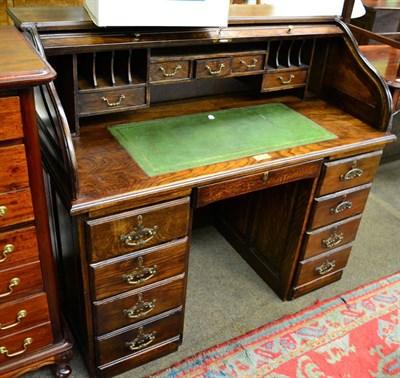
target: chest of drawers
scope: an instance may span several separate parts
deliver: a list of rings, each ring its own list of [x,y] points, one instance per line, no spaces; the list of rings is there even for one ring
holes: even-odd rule
[[[54,73],[38,56],[18,32],[12,28],[2,28],[1,33],[8,37],[0,40],[0,50],[8,52],[8,61],[0,67],[0,258],[0,376],[5,377],[14,377],[46,365],[56,364],[59,376],[68,376],[70,372],[68,361],[72,357],[71,350],[72,344],[64,327],[58,304],[58,293],[48,224],[39,146],[39,140],[36,125],[32,86],[51,79]],[[16,56],[10,50],[19,48],[18,52],[26,55],[36,70],[31,72],[31,66],[24,67],[24,63],[12,61]],[[10,45],[4,46],[4,42],[9,38]]]

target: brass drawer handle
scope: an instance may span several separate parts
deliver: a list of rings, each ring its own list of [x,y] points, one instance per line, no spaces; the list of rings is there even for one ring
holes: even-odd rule
[[[121,94],[118,99],[119,100],[115,102],[111,102],[107,99],[109,98],[103,97],[101,99],[102,101],[107,103],[107,106],[112,107],[113,107],[121,105],[123,99],[125,99],[125,95]]]
[[[138,214],[137,220],[137,224],[133,231],[125,235],[121,235],[120,238],[126,245],[131,246],[141,246],[145,244],[149,241],[155,236],[159,226],[156,225],[150,228],[145,228],[143,225],[143,216]]]
[[[288,79],[289,80],[285,80],[282,76],[278,76],[278,80],[279,78],[281,82],[281,84],[287,85],[285,84],[290,84],[295,77],[295,75],[291,74]]]
[[[0,217],[6,216],[8,212],[8,208],[5,206],[0,206]]]
[[[143,299],[142,293],[138,293],[138,301],[134,306],[129,309],[124,309],[123,312],[129,319],[136,319],[144,316],[151,312],[155,307],[156,298],[149,302],[144,302]]]
[[[26,337],[23,343],[23,349],[17,352],[9,354],[7,347],[3,346],[0,346],[0,354],[5,354],[6,356],[6,357],[10,358],[23,354],[27,349],[27,347],[33,343],[33,339],[30,337],[27,338]]]
[[[169,73],[167,73],[165,68],[161,66],[159,67],[165,77],[171,77],[175,76],[180,69],[182,69],[183,68],[179,65],[177,65],[174,70],[173,72]]]
[[[13,288],[18,285],[20,284],[20,279],[17,277],[12,279],[9,282],[8,288],[8,292],[1,294],[0,293],[0,298],[1,298],[5,297],[9,295],[13,292]]]
[[[315,272],[320,275],[324,275],[330,272],[335,268],[336,262],[335,260],[332,261],[326,260],[323,264],[315,268]]]
[[[252,60],[253,64],[249,64],[244,61],[245,60],[240,60],[240,63],[244,65],[248,68],[255,68],[258,61],[257,59],[253,58]]]
[[[341,181],[351,180],[359,177],[362,176],[363,172],[363,170],[357,167],[357,160],[353,161],[351,169],[346,173],[341,175],[340,178]]]
[[[26,317],[28,313],[27,312],[26,310],[22,310],[17,313],[16,322],[6,326],[3,326],[0,322],[0,330],[4,330],[12,328],[20,324],[21,320]]]
[[[143,266],[143,258],[141,255],[138,259],[138,267],[131,273],[127,275],[123,275],[123,279],[129,284],[134,285],[139,284],[150,279],[151,278],[156,274],[158,267],[159,266],[155,265],[151,267],[147,267]]]
[[[334,247],[341,243],[344,238],[344,237],[343,233],[337,233],[336,229],[333,234],[329,237],[326,239],[322,240],[322,243],[325,247],[330,248]]]
[[[211,75],[217,75],[221,73],[223,68],[225,68],[225,64],[221,63],[218,69],[214,71],[212,69],[210,66],[206,65],[206,68]]]
[[[336,206],[330,209],[330,212],[333,214],[338,214],[348,209],[351,209],[352,207],[352,202],[348,201],[342,201]]]
[[[7,244],[3,247],[2,256],[3,254],[3,258],[0,259],[0,263],[4,262],[7,258],[7,256],[8,254],[13,252],[14,250],[14,245],[12,244]]]
[[[148,334],[144,334],[143,327],[140,327],[138,331],[138,336],[133,340],[125,344],[129,349],[129,350],[133,351],[140,350],[146,347],[152,343],[155,339],[156,335],[156,331],[154,331]]]

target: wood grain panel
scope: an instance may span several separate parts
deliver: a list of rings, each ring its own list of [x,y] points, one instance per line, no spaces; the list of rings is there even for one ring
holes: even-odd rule
[[[23,144],[19,144],[0,148],[0,192],[3,192],[17,190],[29,187],[29,182],[28,169],[27,165],[25,147]]]
[[[22,121],[20,111],[20,102],[19,97],[15,96],[11,97],[4,97],[0,98],[0,120],[1,124],[0,131],[0,141],[15,139],[24,137],[23,136]]]
[[[32,203],[31,193],[29,189],[25,189],[18,191],[12,192],[0,193],[0,206],[3,206],[7,208],[6,214],[0,217],[0,227],[3,227],[13,225],[24,222],[32,221],[34,218]]]

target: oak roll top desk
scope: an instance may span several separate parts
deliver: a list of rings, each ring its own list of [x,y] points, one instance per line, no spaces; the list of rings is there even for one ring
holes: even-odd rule
[[[239,15],[232,17],[227,28],[96,28],[81,7],[11,8],[8,14],[59,74],[54,82],[37,90],[36,99],[49,198],[53,210],[51,216],[60,269],[64,277],[63,298],[65,311],[91,375],[112,376],[176,350],[182,341],[191,229],[199,217],[213,222],[226,238],[282,300],[290,300],[340,279],[346,265],[368,195],[384,146],[395,139],[390,133],[391,100],[387,85],[360,53],[345,24],[330,17],[303,19],[272,19]],[[156,170],[172,157],[166,152],[150,174],[141,163],[154,157],[171,123],[205,114],[211,119],[265,105],[282,108],[332,134],[333,138],[270,149],[200,164],[178,166],[169,171]],[[110,126],[134,123],[159,125],[141,159],[132,157],[129,150],[111,132]],[[191,143],[190,153],[201,143],[188,137],[183,144]],[[135,150],[142,133],[127,142]],[[213,134],[200,144],[212,144]],[[277,130],[287,125],[278,119]],[[171,139],[179,146],[180,134]]]

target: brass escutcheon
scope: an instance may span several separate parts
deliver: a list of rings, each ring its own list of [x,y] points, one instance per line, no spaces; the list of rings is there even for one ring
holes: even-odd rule
[[[151,312],[155,307],[156,298],[151,301],[147,302],[143,302],[143,297],[142,293],[138,293],[138,301],[134,306],[129,309],[124,309],[123,312],[129,319],[136,319],[144,316]]]
[[[156,274],[158,267],[159,266],[155,265],[151,267],[147,267],[143,266],[143,264],[144,260],[142,256],[138,256],[138,267],[131,273],[127,275],[123,275],[123,280],[127,282],[129,284],[134,285],[139,284],[150,279],[151,278]]]
[[[132,351],[140,350],[151,344],[155,339],[156,335],[156,331],[150,332],[152,333],[146,334],[144,332],[143,327],[138,328],[138,336],[133,340],[129,342],[126,342],[126,346]]]
[[[138,214],[137,219],[137,224],[133,231],[127,234],[121,235],[120,238],[126,245],[131,246],[141,246],[145,244],[153,238],[156,234],[158,229],[158,225],[155,225],[151,228],[145,228],[143,225],[143,216]]]
[[[328,273],[333,270],[336,264],[336,261],[334,260],[332,261],[326,260],[323,264],[315,268],[315,272],[320,275],[324,275]]]
[[[8,208],[5,206],[0,206],[0,217],[2,217],[6,215],[7,215],[8,211]]]

